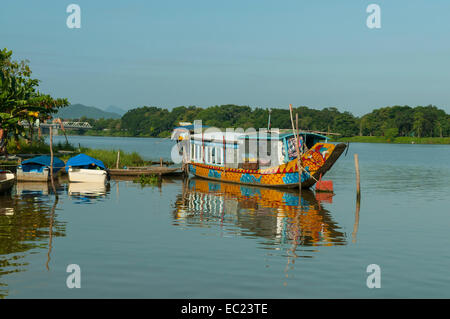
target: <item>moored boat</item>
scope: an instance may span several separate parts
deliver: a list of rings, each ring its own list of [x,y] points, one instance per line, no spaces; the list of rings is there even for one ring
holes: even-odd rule
[[[299,186],[299,174],[302,188],[308,188],[312,186],[330,169],[346,148],[344,143],[337,144],[328,143],[328,138],[318,133],[303,131],[299,133],[300,138],[299,144],[301,163],[301,175],[299,172],[296,149],[296,139],[293,133],[281,133],[277,130],[269,130],[265,131],[249,133],[239,132],[204,132],[191,135],[186,148],[189,153],[187,162],[190,173],[196,176],[213,180],[252,185],[295,188]]]
[[[91,157],[85,154],[80,154],[76,156],[69,159],[66,164],[66,170],[68,174],[70,182],[84,182],[101,183],[105,184],[109,179],[109,175],[105,165],[102,161]]]
[[[51,157],[46,155],[45,155],[32,158],[24,161],[17,167],[17,171],[16,173],[18,181],[43,182],[47,182],[50,178],[51,174],[50,175]],[[53,177],[66,165],[63,161],[56,157],[53,157]]]
[[[4,170],[0,170],[0,194],[3,194],[9,192],[12,188],[14,184],[15,180],[15,177],[13,173],[9,171]]]

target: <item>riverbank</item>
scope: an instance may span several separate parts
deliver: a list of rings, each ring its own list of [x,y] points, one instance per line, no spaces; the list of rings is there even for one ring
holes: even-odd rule
[[[160,162],[160,158],[156,158],[151,160],[144,160],[138,152],[126,152],[118,148],[108,149],[104,149],[92,148],[80,146],[76,147],[69,143],[62,143],[60,142],[53,145],[53,149],[54,155],[64,161],[66,161],[70,158],[79,154],[83,153],[87,155],[100,160],[109,168],[115,168],[117,163],[118,153],[120,153],[119,160],[119,167],[133,167],[150,166]],[[8,154],[11,156],[17,155],[19,158],[22,155],[34,155],[32,156],[46,155],[50,155],[50,146],[42,141],[33,141],[32,143],[28,143],[24,140],[20,140],[18,144],[14,141],[9,141],[8,146]],[[4,161],[0,164],[11,164],[11,160]],[[168,165],[171,163],[163,163]]]
[[[400,144],[450,144],[450,137],[442,137],[444,138],[436,137],[426,137],[422,138],[412,137],[400,137],[388,138],[381,136],[355,136],[351,137],[334,138],[329,141],[336,142],[341,142],[348,143],[346,142],[357,143],[377,143]]]

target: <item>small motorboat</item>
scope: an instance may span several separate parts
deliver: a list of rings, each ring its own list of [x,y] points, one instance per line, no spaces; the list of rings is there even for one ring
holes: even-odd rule
[[[50,179],[50,175],[51,157],[46,155],[32,158],[24,161],[18,166],[17,171],[17,180],[20,181],[41,182],[45,182]],[[56,157],[53,157],[53,177],[66,165],[63,161]]]
[[[80,154],[76,156],[69,159],[66,164],[66,170],[68,174],[70,182],[82,182],[101,183],[106,184],[109,179],[109,174],[104,163],[100,160],[91,157],[85,154]]]
[[[11,171],[1,170],[0,171],[0,194],[3,194],[9,192],[12,188],[14,184],[15,180],[15,176],[14,175]]]

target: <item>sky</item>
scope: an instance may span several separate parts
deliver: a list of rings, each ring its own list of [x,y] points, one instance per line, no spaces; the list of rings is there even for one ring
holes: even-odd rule
[[[208,106],[226,104],[249,105],[253,107],[283,107],[303,105],[319,109],[333,106],[360,116],[376,108],[393,105],[435,105],[450,113],[450,0],[344,1],[301,1],[231,0],[185,1],[43,0],[37,1],[3,0],[0,9],[0,47],[12,50],[16,60],[29,59],[34,77],[41,80],[39,90],[55,97],[66,97],[71,102],[104,108],[113,105],[128,109],[146,105],[170,108],[183,105]],[[81,7],[81,28],[68,29],[66,8],[71,2]],[[381,29],[367,28],[367,6],[372,3],[380,6]]]

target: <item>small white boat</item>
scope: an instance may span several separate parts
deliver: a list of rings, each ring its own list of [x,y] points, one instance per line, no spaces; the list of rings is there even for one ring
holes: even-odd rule
[[[84,154],[80,154],[76,156],[69,159],[66,164],[66,170],[68,174],[70,182],[78,182],[101,183],[106,184],[109,179],[109,174],[103,162],[99,160]]]
[[[24,161],[18,166],[16,174],[18,181],[37,182],[46,182],[50,179],[50,175],[51,157],[46,155],[40,156]],[[63,161],[56,157],[53,157],[53,176],[56,176],[59,170],[63,168],[66,165]]]
[[[5,171],[4,170],[0,171],[0,194],[6,193],[10,191],[11,190],[13,186],[15,181],[15,177],[13,173],[9,171]]]
[[[88,169],[79,168],[75,167],[70,167],[68,171],[69,179],[70,182],[78,182],[95,183],[99,183],[106,184],[108,175],[106,170]]]

